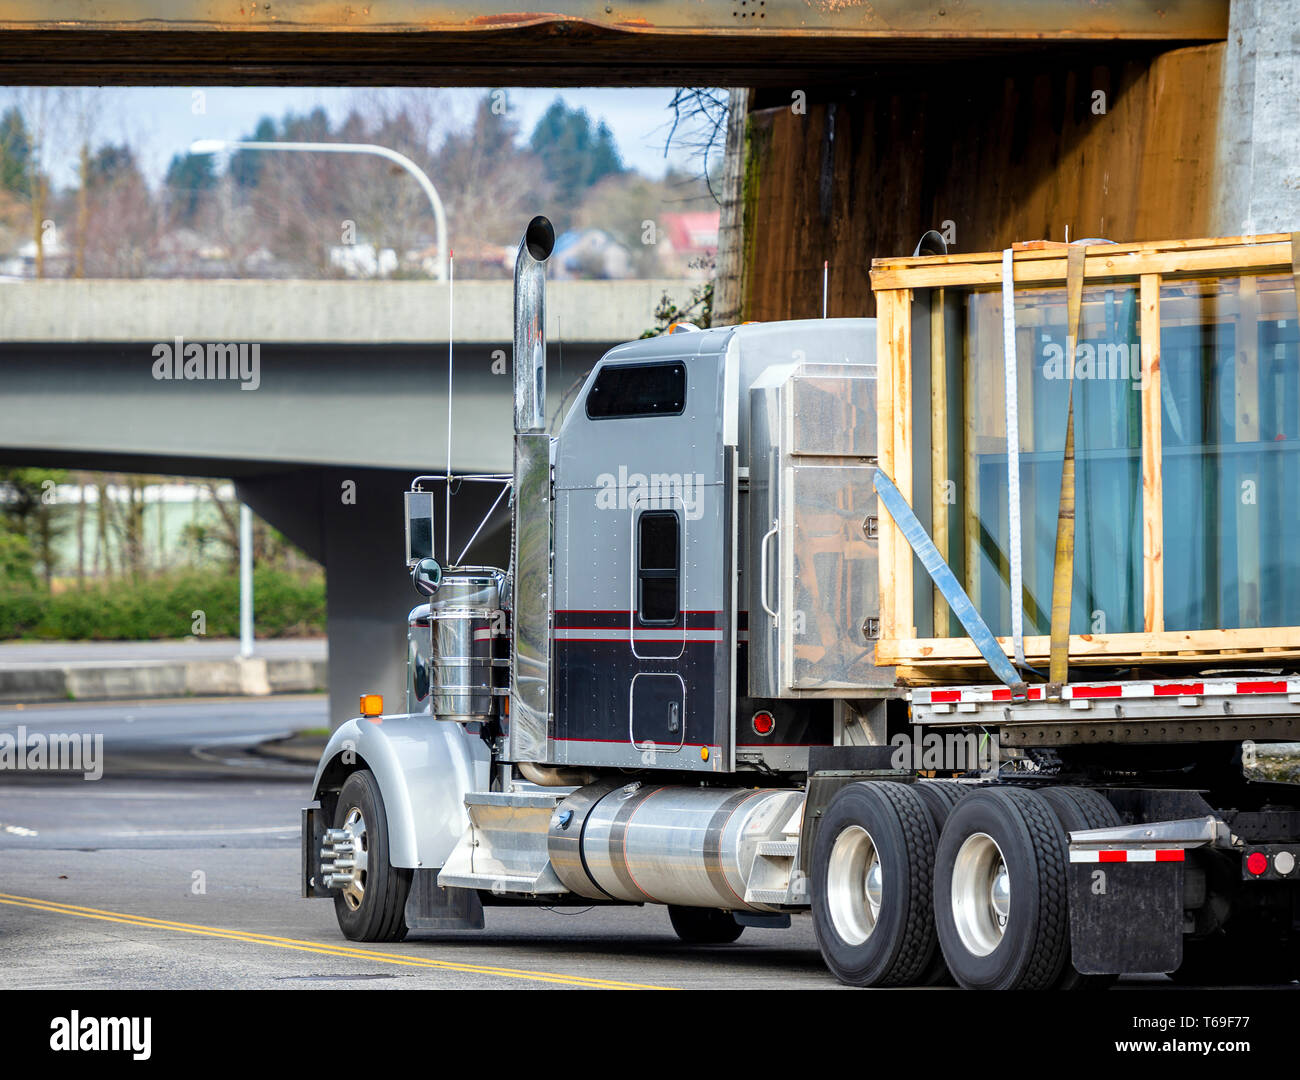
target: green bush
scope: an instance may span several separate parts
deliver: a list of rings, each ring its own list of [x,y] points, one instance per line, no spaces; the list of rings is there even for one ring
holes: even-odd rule
[[[131,582],[124,581],[81,589],[71,588],[54,596],[34,588],[0,588],[0,639],[83,640],[137,640],[181,638],[193,635],[197,611],[203,612],[208,637],[237,637],[239,633],[239,583],[237,574],[191,572]],[[324,634],[326,619],[324,576],[303,577],[281,571],[263,570],[254,573],[255,634],[262,638]]]
[[[34,571],[35,559],[29,542],[26,537],[7,530],[0,521],[0,589],[13,588],[35,589],[37,585],[37,578]]]

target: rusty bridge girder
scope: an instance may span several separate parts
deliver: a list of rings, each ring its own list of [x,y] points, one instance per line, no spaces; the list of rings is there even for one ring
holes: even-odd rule
[[[1223,40],[1227,32],[1228,0],[994,0],[870,0],[549,0],[549,11],[527,12],[436,0],[263,0],[98,0],[0,0],[0,83],[395,85],[687,85],[779,86],[838,83],[885,69],[970,56],[1119,41],[1144,41],[1165,45]]]

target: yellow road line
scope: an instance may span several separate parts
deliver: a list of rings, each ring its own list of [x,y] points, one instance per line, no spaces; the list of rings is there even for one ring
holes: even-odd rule
[[[59,902],[0,893],[0,903],[23,908],[141,927],[210,937],[339,957],[507,978],[554,983],[596,989],[671,989],[666,987],[581,976],[455,962],[418,956],[400,955],[377,950],[313,942],[224,928],[185,923],[74,905]]]

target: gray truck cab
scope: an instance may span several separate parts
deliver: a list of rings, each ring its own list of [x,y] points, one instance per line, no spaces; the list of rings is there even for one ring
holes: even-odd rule
[[[617,346],[589,374],[554,438],[553,724],[546,757],[556,764],[631,767],[724,773],[759,764],[782,770],[806,765],[806,747],[832,741],[831,693],[889,686],[891,673],[874,668],[870,639],[845,640],[843,626],[861,627],[875,615],[874,516],[874,321],[861,318],[688,330]]]

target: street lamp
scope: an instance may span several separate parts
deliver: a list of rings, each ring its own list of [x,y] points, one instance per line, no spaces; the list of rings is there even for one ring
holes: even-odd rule
[[[213,154],[228,150],[241,150],[367,154],[382,157],[399,165],[415,178],[429,199],[435,217],[438,253],[436,280],[447,281],[449,252],[445,211],[441,199],[427,174],[406,156],[382,145],[334,142],[230,141],[224,140],[202,139],[191,143],[190,154]]]

